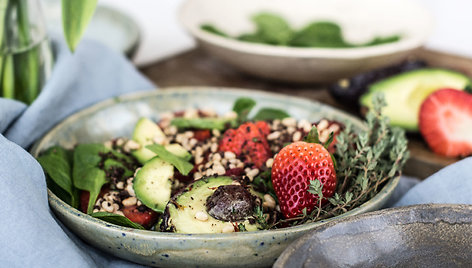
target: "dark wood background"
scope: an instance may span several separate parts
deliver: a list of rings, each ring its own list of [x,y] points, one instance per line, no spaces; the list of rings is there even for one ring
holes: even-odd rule
[[[216,59],[199,48],[193,50],[141,68],[141,72],[161,88],[177,86],[207,86],[230,87],[256,89],[302,97],[322,102],[352,113],[359,114],[356,110],[343,106],[334,99],[328,92],[325,85],[316,84],[312,85],[283,83],[254,77],[244,74]],[[423,178],[427,177],[441,168],[458,160],[439,156],[431,152],[418,134],[408,134],[411,157],[404,170],[404,174]],[[455,69],[472,76],[472,60],[470,59],[424,49],[420,49],[414,52],[413,56],[424,60],[433,66]]]

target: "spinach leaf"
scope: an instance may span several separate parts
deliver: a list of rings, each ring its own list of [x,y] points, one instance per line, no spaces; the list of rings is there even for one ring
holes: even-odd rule
[[[177,156],[173,154],[166,150],[164,146],[157,144],[152,144],[154,145],[149,145],[145,147],[158,155],[156,156],[160,158],[163,160],[168,162],[174,166],[179,170],[179,172],[185,176],[189,174],[189,173],[193,168],[194,166],[183,158]]]
[[[213,25],[209,24],[204,24],[200,26],[201,29],[208,32],[224,37],[228,37],[228,35],[224,32]]]
[[[217,119],[213,118],[192,118],[188,119],[186,118],[182,118],[178,117],[180,118],[174,118],[171,122],[172,125],[174,125],[179,128],[184,128],[207,129],[213,129],[224,130],[226,125],[231,123],[231,121],[226,119],[220,119],[222,118]]]
[[[100,219],[107,222],[121,226],[133,228],[138,229],[145,229],[142,225],[133,222],[127,218],[127,217],[112,213],[104,212],[97,212],[95,213],[91,213],[90,216]]]
[[[298,47],[314,47],[337,48],[345,48],[353,46],[345,42],[342,35],[342,31],[339,25],[335,23],[331,22],[315,22],[310,24],[301,30],[295,33],[290,41],[290,45]]]
[[[235,102],[233,106],[233,111],[237,113],[238,117],[238,122],[240,123],[246,121],[249,113],[253,109],[256,104],[256,103],[253,99],[245,97],[241,97],[243,98],[238,98]]]
[[[103,144],[82,144],[75,147],[73,158],[73,180],[74,186],[81,190],[88,191],[90,195],[87,211],[89,215],[92,211],[97,198],[103,185],[108,182],[104,171],[98,167],[102,159],[100,155],[109,151]]]
[[[256,33],[259,36],[268,44],[279,45],[287,45],[292,38],[293,32],[290,26],[285,19],[278,15],[270,13],[263,13],[265,12],[256,14],[252,17],[252,21],[255,23],[257,28]]]
[[[70,205],[77,208],[79,203],[78,193],[77,189],[74,188],[71,175],[71,157],[70,152],[60,147],[56,146],[51,148],[37,159],[48,176],[48,187],[60,198],[65,201]]]
[[[252,33],[250,34],[243,34],[237,37],[236,39],[242,41],[256,43],[265,43],[265,41],[261,36],[257,34]]]
[[[280,109],[272,108],[261,108],[253,118],[254,121],[263,120],[267,120],[282,119],[291,116],[285,111]]]
[[[383,44],[395,42],[400,40],[400,36],[398,35],[391,35],[393,36],[380,37],[376,37],[369,42],[359,46],[371,46]]]

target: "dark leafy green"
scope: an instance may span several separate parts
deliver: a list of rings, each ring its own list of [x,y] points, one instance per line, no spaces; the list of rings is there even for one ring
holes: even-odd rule
[[[305,47],[336,48],[346,48],[371,46],[389,43],[398,41],[401,37],[400,35],[380,36],[375,37],[370,41],[360,44],[353,44],[346,41],[343,36],[341,27],[337,23],[330,21],[314,21],[299,30],[292,29],[288,22],[281,16],[272,13],[262,12],[255,15],[251,18],[256,27],[256,31],[251,33],[243,33],[236,37],[229,36],[221,31],[213,25],[205,24],[201,26],[202,29],[224,37],[233,38],[243,41],[255,43],[267,44],[284,46]]]
[[[37,159],[41,165],[48,176],[48,186],[57,196],[65,201],[73,207],[77,208],[79,203],[78,194],[77,190],[73,186],[71,174],[71,153],[63,148],[56,146],[51,148],[42,155]]]
[[[183,129],[187,128],[202,129],[213,129],[224,130],[227,124],[231,124],[231,121],[227,119],[223,119],[219,118],[218,119],[212,118],[192,118],[188,119],[186,118],[182,118],[178,117],[180,118],[174,118],[171,122],[171,124],[179,128]]]
[[[211,33],[225,37],[228,37],[228,35],[224,32],[221,30],[217,28],[213,25],[207,24],[203,24],[202,26],[201,24],[201,29]]]
[[[245,97],[241,97],[236,100],[233,106],[233,111],[237,113],[239,122],[243,122],[247,120],[248,115],[252,109],[253,109],[256,104],[256,103],[253,99]]]
[[[339,25],[332,22],[315,22],[310,24],[301,30],[295,33],[293,37],[290,41],[289,45],[293,46],[302,47],[314,47],[337,48],[344,48],[351,47],[351,45],[345,42],[342,35],[342,31]]]
[[[105,212],[95,212],[97,213],[92,213],[90,214],[91,216],[102,220],[110,223],[125,227],[128,227],[138,229],[146,229],[141,225],[133,222],[127,218],[123,216],[117,214]]]
[[[158,157],[165,161],[169,162],[179,170],[179,172],[185,176],[189,174],[189,173],[193,168],[194,166],[183,158],[177,156],[173,154],[166,150],[164,146],[157,144],[152,144],[154,145],[150,145],[146,146],[146,148],[157,154]]]
[[[280,109],[272,108],[261,108],[253,118],[253,120],[257,121],[260,120],[268,120],[281,119],[286,118],[291,116],[285,111]]]
[[[293,32],[290,26],[284,18],[275,14],[262,12],[264,13],[259,13],[253,16],[252,20],[255,24],[257,28],[256,33],[264,42],[264,43],[276,45],[287,45],[292,38]]]
[[[88,205],[87,212],[89,215],[92,211],[97,198],[103,185],[107,183],[108,181],[104,170],[100,169],[98,166],[102,159],[99,155],[108,152],[108,150],[103,144],[81,144],[76,147],[74,151],[73,172],[73,181],[76,188],[90,192],[89,204]]]

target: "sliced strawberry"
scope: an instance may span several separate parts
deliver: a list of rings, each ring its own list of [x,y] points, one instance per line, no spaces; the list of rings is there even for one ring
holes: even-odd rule
[[[241,150],[244,139],[243,135],[238,131],[235,129],[229,129],[224,132],[222,139],[220,141],[218,150],[221,152],[229,151],[233,152],[237,155],[241,155]]]
[[[419,128],[423,137],[431,149],[438,154],[450,157],[465,156],[472,154],[472,94],[463,91],[452,89],[441,89],[428,96],[421,106],[419,116]]]
[[[256,125],[259,129],[261,133],[265,136],[269,135],[270,133],[270,127],[267,122],[263,121],[258,121],[255,123]]]
[[[224,133],[219,145],[219,151],[223,152],[230,151],[234,153],[247,164],[252,164],[259,169],[271,155],[270,149],[265,134],[269,127],[266,122],[258,122],[254,123],[250,122],[246,122],[238,127],[237,129],[229,129]]]
[[[143,206],[140,207],[134,206],[123,207],[122,211],[125,217],[126,217],[133,222],[137,223],[141,225],[146,228],[149,228],[157,221],[158,215],[155,211],[150,210],[150,209]]]

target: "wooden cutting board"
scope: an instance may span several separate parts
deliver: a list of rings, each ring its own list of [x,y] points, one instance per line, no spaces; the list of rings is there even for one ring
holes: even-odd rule
[[[181,86],[209,86],[228,87],[249,88],[293,95],[320,101],[357,115],[358,111],[350,109],[336,102],[330,95],[326,89],[326,85],[304,85],[275,82],[246,75],[214,58],[198,48],[152,65],[146,66],[141,68],[142,73],[160,87]],[[431,152],[418,134],[408,134],[411,157],[405,166],[404,174],[421,178],[425,178],[443,167],[459,160],[438,156]],[[433,66],[451,68],[462,72],[472,77],[472,59],[465,58],[457,56],[424,49],[420,49],[414,52],[413,56],[424,60]]]

